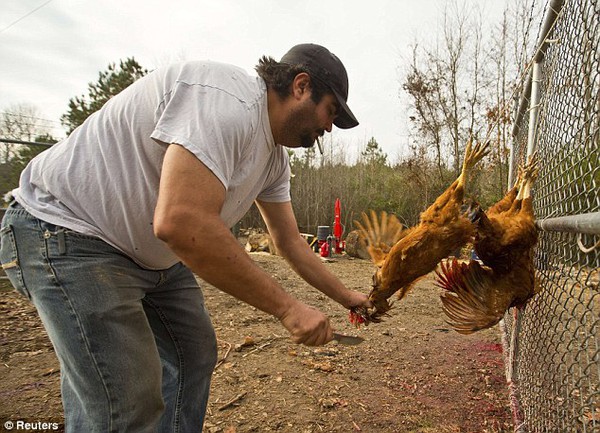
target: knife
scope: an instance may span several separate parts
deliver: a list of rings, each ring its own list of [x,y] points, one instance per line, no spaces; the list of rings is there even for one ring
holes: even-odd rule
[[[363,342],[365,338],[359,337],[346,335],[334,332],[333,335],[333,339],[337,341],[339,344],[348,345],[357,345]]]

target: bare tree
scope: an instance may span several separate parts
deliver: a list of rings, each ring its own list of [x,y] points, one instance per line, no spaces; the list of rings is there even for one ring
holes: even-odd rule
[[[0,138],[27,141],[32,141],[36,136],[44,134],[47,132],[42,125],[43,121],[40,117],[39,111],[34,105],[22,103],[23,104],[14,104],[8,107],[0,113]],[[4,143],[0,162],[7,163],[16,155],[16,147],[12,144],[8,143]]]
[[[440,81],[437,71],[430,68],[425,69],[420,62],[420,47],[416,44],[413,48],[412,62],[409,67],[410,69],[402,86],[412,99],[414,113],[410,118],[416,130],[416,134],[420,139],[421,143],[414,146],[433,149],[437,167],[440,177],[442,172],[442,140],[443,118],[442,114],[438,108],[438,102],[441,98]]]
[[[447,4],[443,12],[441,31],[431,48],[415,44],[411,65],[402,88],[411,95],[414,114],[411,118],[416,126],[416,135],[424,139],[433,150],[439,176],[442,181],[446,167],[445,158],[450,156],[455,177],[459,171],[462,151],[469,136],[478,134],[481,122],[481,92],[489,83],[483,67],[483,36],[481,15],[467,9],[465,5],[455,2]]]
[[[0,112],[0,137],[10,140],[50,143],[57,142],[47,131],[48,128],[44,126],[45,121],[41,119],[37,108],[29,104],[15,104]],[[0,161],[0,198],[18,185],[20,174],[30,160],[45,149],[45,147],[27,145],[7,142],[3,143]]]

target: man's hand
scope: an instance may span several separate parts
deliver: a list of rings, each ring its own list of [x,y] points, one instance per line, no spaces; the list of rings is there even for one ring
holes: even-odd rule
[[[353,307],[358,307],[371,308],[374,306],[369,299],[368,295],[354,290],[348,290],[346,297],[341,303],[345,308],[349,309]]]
[[[323,313],[298,301],[293,304],[280,318],[282,325],[290,332],[292,340],[296,343],[312,346],[324,345],[333,339],[333,330],[330,325],[329,320]]]

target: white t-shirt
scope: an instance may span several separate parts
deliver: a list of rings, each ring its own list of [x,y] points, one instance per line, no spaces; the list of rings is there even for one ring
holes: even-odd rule
[[[101,238],[129,256],[144,268],[165,269],[180,261],[170,249],[153,235],[153,216],[157,200],[162,162],[168,144],[177,143],[190,151],[210,169],[226,188],[226,199],[220,216],[229,227],[244,216],[256,198],[266,201],[283,202],[290,200],[288,153],[283,146],[275,144],[268,119],[266,86],[263,80],[233,66],[211,62],[188,62],[157,70],[140,79],[106,103],[103,108],[91,116],[67,138],[34,159],[22,173],[19,188],[13,192],[17,201],[34,216],[47,222]]]

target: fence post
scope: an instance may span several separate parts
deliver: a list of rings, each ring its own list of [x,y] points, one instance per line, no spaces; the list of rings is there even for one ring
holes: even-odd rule
[[[541,68],[541,63],[543,59],[539,61],[535,61],[533,65],[530,104],[529,123],[526,160],[535,152],[536,146],[536,141],[537,125],[540,102],[541,97],[540,94]]]

